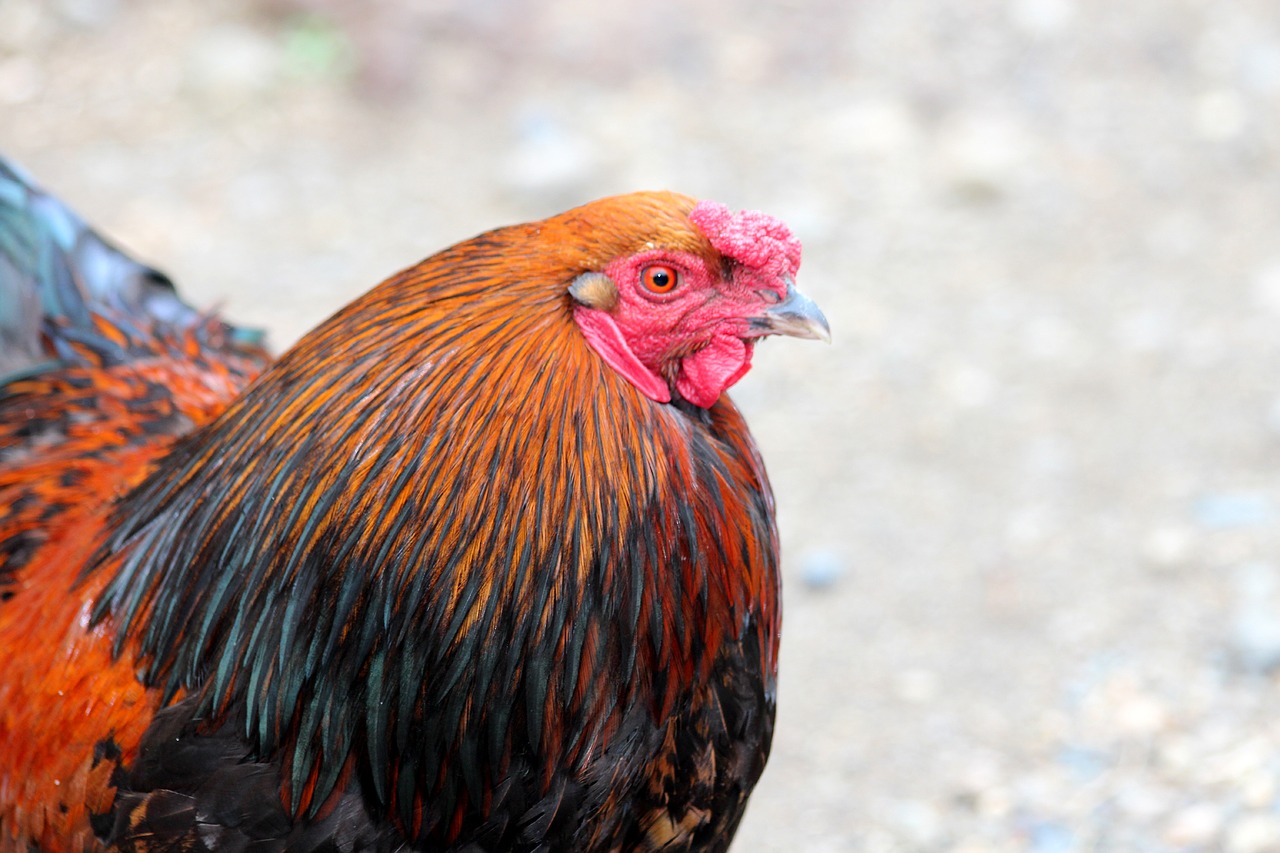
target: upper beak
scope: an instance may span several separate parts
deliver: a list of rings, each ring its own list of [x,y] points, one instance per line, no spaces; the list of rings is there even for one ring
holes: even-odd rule
[[[814,302],[796,289],[793,282],[788,279],[786,294],[782,301],[770,307],[755,318],[755,327],[761,335],[780,334],[799,338],[821,340],[827,343],[832,342],[829,324],[823,313]]]

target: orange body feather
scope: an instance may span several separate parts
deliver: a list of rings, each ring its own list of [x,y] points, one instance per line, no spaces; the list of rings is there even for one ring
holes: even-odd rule
[[[140,684],[132,655],[113,655],[114,632],[109,621],[91,626],[93,603],[108,579],[103,573],[80,577],[110,526],[110,505],[143,479],[176,437],[217,415],[260,367],[251,358],[224,356],[213,362],[203,360],[195,336],[183,336],[144,361],[107,367],[84,352],[86,363],[53,376],[11,382],[0,405],[0,507],[5,507],[0,545],[8,545],[0,611],[0,803],[0,849],[86,850],[98,847],[89,819],[91,814],[109,815],[114,804],[113,772],[133,758],[139,741],[161,701],[160,692]],[[119,332],[101,321],[97,327]]]

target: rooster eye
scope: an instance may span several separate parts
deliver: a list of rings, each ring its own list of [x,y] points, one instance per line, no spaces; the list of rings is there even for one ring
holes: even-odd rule
[[[645,268],[640,275],[645,288],[654,293],[663,294],[671,292],[679,282],[679,275],[677,271],[670,267],[663,265],[653,265]]]

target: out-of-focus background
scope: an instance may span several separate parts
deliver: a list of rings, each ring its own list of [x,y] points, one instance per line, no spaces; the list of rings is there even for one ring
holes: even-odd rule
[[[801,285],[829,314],[836,344],[768,343],[735,395],[752,422],[775,482],[785,549],[786,603],[779,724],[773,755],[734,849],[750,851],[1280,851],[1280,258],[1280,7],[1271,0],[1039,0],[594,3],[586,0],[230,0],[0,0],[0,147],[133,252],[171,272],[191,301],[268,329],[279,347],[397,268],[473,233],[622,190],[666,187],[785,217],[806,243]]]

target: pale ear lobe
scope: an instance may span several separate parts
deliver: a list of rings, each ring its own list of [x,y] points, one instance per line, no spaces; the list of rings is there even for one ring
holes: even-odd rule
[[[588,272],[577,277],[568,288],[569,294],[580,304],[586,307],[611,312],[617,304],[619,296],[618,289],[614,281],[607,275],[597,272]]]

